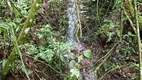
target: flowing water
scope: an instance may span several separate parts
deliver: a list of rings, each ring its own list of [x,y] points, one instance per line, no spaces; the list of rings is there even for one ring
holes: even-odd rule
[[[69,27],[68,25],[68,31],[67,42],[71,43],[72,50],[73,49],[77,50],[75,49],[80,50],[84,49],[84,47],[80,44],[78,43],[74,35],[76,28],[76,23],[78,19],[77,16],[77,14],[75,2],[77,0],[70,0],[69,5],[67,6],[69,6],[67,11],[68,17],[68,23]]]
[[[71,48],[74,50],[82,50],[85,48],[80,44],[78,43],[74,35],[76,27],[76,23],[78,19],[77,16],[76,6],[75,1],[78,1],[76,0],[69,0],[70,2],[68,4],[67,15],[68,13],[68,23],[69,27],[68,25],[68,31],[67,42],[71,43]],[[82,79],[83,80],[95,80],[94,74],[92,70],[88,68],[85,68],[80,71],[81,75],[80,75]]]

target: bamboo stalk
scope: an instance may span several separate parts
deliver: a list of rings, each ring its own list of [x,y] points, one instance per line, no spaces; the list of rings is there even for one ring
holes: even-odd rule
[[[139,24],[138,20],[137,7],[137,0],[134,0],[134,9],[135,19],[137,31],[137,35],[136,33],[138,40],[138,46],[139,60],[139,68],[140,76],[140,80],[142,80],[142,60],[141,49],[141,45],[140,47],[141,43],[140,36]]]
[[[121,7],[120,16],[120,42],[122,42],[122,38],[123,26],[123,11],[122,7]],[[123,1],[121,1],[121,6],[122,6],[123,5]]]
[[[124,7],[122,7],[123,11],[127,18],[130,23],[131,27],[132,27],[134,32],[135,32],[136,35],[137,33],[137,32],[133,22],[130,18],[126,11]]]
[[[132,5],[131,0],[125,0],[124,2],[126,7],[128,10],[132,19],[134,19],[134,10]]]
[[[14,32],[13,27],[12,30],[13,42],[15,45],[17,49],[17,51],[19,54],[21,61],[23,69],[28,79],[29,80],[30,80],[28,73],[28,70],[27,72],[26,67],[23,60],[21,51],[20,50],[18,46],[18,45],[15,33]]]
[[[99,13],[99,0],[97,0],[96,5],[96,16],[98,24],[97,22],[97,24],[100,26],[101,26]]]

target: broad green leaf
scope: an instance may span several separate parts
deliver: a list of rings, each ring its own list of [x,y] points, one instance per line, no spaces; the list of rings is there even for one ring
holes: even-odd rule
[[[70,69],[75,67],[75,62],[76,64],[75,60],[71,60],[69,63],[69,67]]]
[[[91,50],[87,49],[88,50],[83,51],[83,55],[88,58],[91,58],[92,57],[92,53]]]
[[[82,55],[78,57],[78,63],[80,63],[83,57],[83,55]]]
[[[71,74],[71,77],[76,76],[78,79],[79,77],[80,72],[79,69],[74,68],[70,70]]]

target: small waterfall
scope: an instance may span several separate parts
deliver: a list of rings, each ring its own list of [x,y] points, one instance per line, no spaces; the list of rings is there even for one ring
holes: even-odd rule
[[[67,42],[71,43],[71,45],[72,49],[79,50],[81,50],[85,48],[80,44],[78,43],[74,35],[76,28],[76,23],[78,19],[77,16],[77,14],[75,2],[77,0],[70,0],[68,6],[69,6],[67,10],[68,18],[68,31]]]
[[[69,0],[67,12],[68,16],[68,29],[67,42],[70,43],[71,43],[71,48],[74,50],[82,50],[85,48],[79,43],[78,43],[76,39],[74,33],[75,35],[76,28],[76,24],[78,20],[76,6],[76,2],[74,2],[78,0]],[[80,80],[95,80],[94,74],[92,70],[88,68],[86,69],[85,67],[81,72],[80,70],[81,75],[79,76],[83,79]]]

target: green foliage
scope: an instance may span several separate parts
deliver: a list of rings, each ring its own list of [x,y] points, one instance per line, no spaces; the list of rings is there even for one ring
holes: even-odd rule
[[[0,33],[1,35],[3,31],[6,36],[5,37],[7,42],[6,43],[6,44],[10,45],[8,44],[13,45],[8,42],[13,41],[13,36],[11,34],[12,30],[11,32],[12,28],[16,28],[14,29],[18,28],[16,23],[11,21],[9,22],[0,22]],[[15,29],[15,31],[16,31],[16,30]]]
[[[80,63],[83,58],[83,55],[82,55],[78,56],[77,60],[78,58],[78,63]]]
[[[76,61],[75,60],[71,60],[69,63],[69,68],[71,69],[75,67]]]
[[[135,46],[137,42],[137,40],[136,35],[135,35],[130,32],[128,32],[128,34],[123,35],[123,40],[121,50],[122,48],[123,54],[120,55],[121,58],[128,60],[132,59],[132,55],[131,57],[132,54],[137,55],[138,55],[136,50],[137,46]]]
[[[77,79],[78,77],[79,79],[80,73],[80,71],[78,69],[74,68],[70,70],[71,74],[71,80],[75,75]]]
[[[15,5],[18,9],[19,11],[20,9],[20,13],[25,17],[27,17],[28,11],[29,10],[31,6],[29,4],[29,0],[18,0],[17,3],[17,5]]]
[[[5,1],[6,0],[0,0],[0,5],[4,5]]]
[[[6,28],[4,23],[0,23],[0,33],[6,30],[8,29]]]
[[[80,70],[76,68],[72,68],[71,70],[70,68],[70,71],[66,76],[64,79],[65,80],[77,80],[75,79],[79,80],[82,80],[80,76],[81,74],[80,75]]]
[[[32,18],[28,21],[32,24],[33,28],[26,28],[24,31],[26,35],[25,39],[24,44],[18,46],[22,54],[32,57],[33,61],[42,61],[49,65],[57,73],[60,77],[64,77],[64,80],[81,80],[81,74],[82,74],[80,69],[84,69],[84,65],[83,67],[82,64],[83,59],[89,60],[92,62],[99,60],[94,66],[93,62],[93,68],[98,66],[99,62],[100,64],[103,58],[104,60],[108,55],[103,56],[110,48],[115,43],[119,43],[116,49],[109,57],[105,63],[103,63],[101,67],[99,65],[99,69],[96,75],[104,79],[109,79],[109,76],[114,77],[112,76],[118,77],[122,79],[138,79],[138,75],[137,75],[139,68],[138,64],[133,64],[130,66],[133,69],[131,74],[133,74],[132,78],[129,78],[125,75],[121,73],[121,65],[128,63],[137,63],[138,55],[137,48],[136,43],[137,45],[137,39],[135,35],[130,32],[122,35],[122,42],[119,41],[120,35],[120,24],[119,20],[114,19],[120,17],[119,12],[122,0],[98,0],[98,5],[96,4],[97,0],[81,0],[80,11],[81,22],[83,30],[83,37],[86,42],[85,42],[90,49],[82,51],[79,55],[75,53],[71,52],[70,45],[64,41],[66,41],[65,37],[66,33],[65,29],[66,29],[68,23],[66,10],[68,5],[68,0],[43,0],[45,1],[42,5],[36,4],[36,6],[41,6],[40,10],[38,14],[35,23]],[[11,30],[13,29],[17,37],[18,35],[24,23],[23,23],[26,18],[32,3],[31,0],[0,0],[0,42],[0,58],[3,53],[8,53],[2,57],[0,63],[3,68],[4,66],[6,62],[5,58],[7,58],[14,44],[14,37]],[[18,57],[16,61],[9,65],[12,67],[11,71],[15,72],[16,65],[22,73],[25,73],[24,68],[20,65],[22,64]],[[29,66],[25,68],[28,70],[28,75],[31,77],[35,74],[30,70]],[[57,75],[55,73],[52,74],[52,71],[47,71],[47,74],[51,72],[51,76],[52,75]],[[101,46],[102,53],[98,49],[98,43],[100,47]],[[40,80],[45,80],[47,79],[41,76]],[[141,4],[141,0],[138,0],[138,4],[142,5]],[[98,14],[95,7],[98,6]],[[141,16],[139,16],[139,21],[142,20]],[[33,65],[32,68],[35,68],[36,64]],[[139,12],[141,15],[141,6]],[[95,58],[94,58],[93,54],[96,53]],[[98,41],[102,42],[102,46]],[[87,67],[90,68],[90,63]],[[28,59],[23,57],[24,60]],[[130,27],[127,24],[126,27]],[[104,47],[105,44],[108,47]],[[0,68],[0,72],[1,70],[2,68]],[[124,23],[125,25],[125,18]],[[19,40],[22,41],[23,39]],[[101,36],[96,35],[102,35]],[[115,69],[120,69],[120,70]]]
[[[98,72],[98,76],[104,77],[104,75],[108,74],[108,76],[112,76],[113,75],[113,71],[111,74],[110,72],[120,68],[122,64],[125,65],[125,64],[130,62],[134,63],[132,62],[137,62],[137,55],[138,57],[137,48],[137,39],[136,35],[132,34],[134,33],[128,32],[127,34],[123,34],[122,37],[122,42],[119,41],[120,35],[120,24],[117,20],[115,21],[114,21],[110,19],[105,19],[100,29],[97,34],[99,34],[104,35],[100,38],[105,39],[106,42],[112,42],[104,45],[108,46],[107,47],[104,47],[103,53],[104,52],[109,50],[106,50],[108,49],[111,45],[112,44],[115,42],[119,43],[115,52],[114,51],[112,56],[110,56],[110,57],[107,61],[107,62],[103,64],[101,68],[100,68]],[[121,79],[138,79],[135,77],[136,78],[130,77],[132,78],[125,78],[127,77],[122,75]],[[103,76],[102,75],[103,70],[105,72]],[[109,16],[110,18],[112,17],[110,16]],[[133,69],[135,69],[134,66]],[[105,55],[104,58],[106,57]],[[135,76],[135,73],[134,74]]]
[[[28,49],[26,53],[32,55],[34,55],[34,59],[36,60],[40,59],[44,60],[51,65],[53,65],[54,68],[59,69],[62,67],[59,65],[65,65],[65,60],[63,56],[67,53],[71,52],[70,51],[70,49],[68,45],[69,44],[67,44],[63,42],[55,41],[57,40],[53,37],[54,33],[51,31],[51,27],[48,23],[47,25],[43,25],[41,29],[37,32],[34,33],[40,40],[44,40],[40,42],[43,42],[39,45],[33,45],[27,44],[23,45],[23,49],[25,47],[27,49]]]
[[[91,58],[92,56],[92,54],[91,50],[88,49],[83,51],[83,55],[88,58]]]
[[[107,36],[107,41],[105,42],[116,41],[117,37],[121,37],[120,36],[119,23],[117,22],[113,23],[115,22],[112,22],[112,20],[109,20],[105,19],[103,24],[100,29],[99,29],[97,34],[100,34],[104,36],[101,38],[106,38]]]

